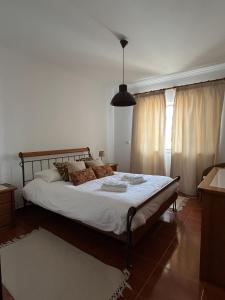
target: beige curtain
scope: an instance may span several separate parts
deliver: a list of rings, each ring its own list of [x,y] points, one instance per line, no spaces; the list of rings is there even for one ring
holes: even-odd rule
[[[218,146],[221,116],[224,94],[224,81],[217,81],[219,82],[201,84],[188,87],[178,88],[176,92],[172,134],[172,151],[171,174],[172,177],[177,175],[181,175],[180,190],[184,193],[190,195],[195,195],[197,191],[197,185],[200,183],[203,170],[209,166],[214,164],[216,160]]]
[[[156,174],[163,175],[165,174],[164,157],[165,124],[166,107],[165,96],[164,92],[156,92],[145,95],[141,95],[136,98],[137,103],[134,108],[133,117],[132,142],[131,153],[131,172],[135,173]]]

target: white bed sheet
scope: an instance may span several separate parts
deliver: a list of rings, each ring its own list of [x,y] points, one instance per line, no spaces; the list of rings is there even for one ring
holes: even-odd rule
[[[116,234],[120,234],[126,231],[126,218],[128,210],[131,206],[136,207],[143,202],[168,183],[172,181],[172,178],[164,176],[143,175],[146,182],[136,185],[132,185],[128,184],[128,188],[126,192],[122,193],[109,192],[100,190],[101,185],[107,178],[103,178],[90,181],[78,186],[74,186],[69,182],[60,181],[48,183],[38,178],[28,183],[23,189],[23,194],[24,198],[42,207],[65,216],[72,219],[77,220],[104,231],[114,232]],[[178,188],[178,184],[176,181],[162,193],[138,211],[133,220],[132,229],[135,229],[140,226],[145,224],[148,218],[154,214],[158,209]],[[119,180],[127,173],[115,172],[113,176],[106,177]]]

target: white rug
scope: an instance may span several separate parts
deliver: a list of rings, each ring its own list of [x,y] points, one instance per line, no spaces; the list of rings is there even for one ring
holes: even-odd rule
[[[95,258],[83,252],[51,233],[43,229],[35,231],[19,240],[1,246],[0,250],[1,258],[3,283],[16,300],[113,300],[118,299],[124,288],[128,287],[127,280],[130,274],[127,272],[123,272],[113,267],[106,265]]]
[[[184,197],[182,196],[178,196],[177,200],[176,201],[176,207],[178,212],[181,211],[182,211],[186,204],[189,198]],[[172,210],[173,206],[173,205],[171,205],[170,207]]]

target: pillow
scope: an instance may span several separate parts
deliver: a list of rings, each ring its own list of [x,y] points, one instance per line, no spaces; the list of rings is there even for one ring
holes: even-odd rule
[[[61,176],[64,181],[69,181],[69,175],[67,166],[68,162],[57,162],[52,164],[57,168],[58,172]]]
[[[111,167],[112,166],[106,165],[102,165],[104,166],[97,166],[93,167],[93,170],[97,178],[101,178],[107,176],[114,175],[114,173]]]
[[[86,166],[90,167],[99,166],[103,166],[104,164],[102,160],[100,159],[92,159],[94,160],[85,161]]]
[[[68,162],[67,165],[68,172],[69,174],[74,172],[76,171],[80,171],[86,169],[86,166],[84,161],[76,161],[74,162]]]
[[[93,172],[92,168],[88,168],[83,170],[74,172],[70,174],[71,180],[74,185],[79,185],[91,180],[96,179],[96,177],[94,171]]]
[[[44,180],[45,181],[51,183],[49,182],[61,181],[62,179],[59,173],[56,168],[51,168],[53,169],[48,169],[38,172],[37,171],[34,175],[34,178],[40,178]]]
[[[86,166],[84,161],[77,161],[73,162],[68,162],[67,164],[67,168],[69,177],[69,181],[72,181],[71,178],[70,174],[74,172],[79,171],[86,169]]]

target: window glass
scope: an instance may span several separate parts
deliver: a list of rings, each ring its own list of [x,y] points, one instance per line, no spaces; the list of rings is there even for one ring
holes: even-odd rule
[[[166,103],[166,119],[165,138],[165,150],[171,150],[171,146],[172,130],[172,125],[173,113],[175,94],[175,89],[170,89],[165,91]]]

